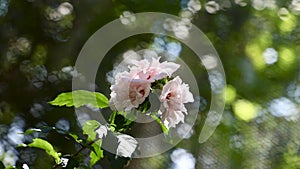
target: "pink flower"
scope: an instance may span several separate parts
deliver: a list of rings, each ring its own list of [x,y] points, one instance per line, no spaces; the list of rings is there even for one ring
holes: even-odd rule
[[[161,63],[159,61],[160,58],[156,58],[152,57],[150,61],[145,59],[138,61],[133,60],[134,66],[130,67],[130,72],[125,71],[117,74],[115,78],[115,84],[111,86],[111,95],[110,93],[111,98],[109,102],[111,108],[118,111],[124,111],[128,112],[133,108],[138,108],[139,105],[144,102],[150,93],[151,83],[157,80],[162,79],[173,74],[180,66],[180,65],[170,62],[165,61]]]
[[[159,80],[171,75],[181,66],[175,63],[165,61],[161,63],[159,62],[160,58],[154,58],[152,57],[150,62],[146,59],[141,60],[139,61],[135,61],[134,64],[136,66],[134,66],[129,69],[136,72],[140,79],[142,79],[146,80],[150,82],[154,82],[155,80]]]
[[[147,80],[139,79],[136,72],[135,71],[127,72],[126,71],[120,73],[116,75],[116,79],[115,84],[110,87],[111,91],[112,91],[110,95],[111,97],[109,103],[111,108],[118,111],[124,111],[128,112],[133,108],[138,108],[139,105],[144,102],[146,97],[148,97],[150,90],[151,84]]]
[[[170,81],[163,87],[162,92],[160,96],[160,100],[162,103],[162,110],[163,108],[162,115],[162,121],[165,125],[166,127],[171,128],[169,127],[174,127],[180,122],[184,122],[184,117],[185,117],[184,113],[187,114],[187,110],[184,105],[184,103],[193,102],[194,102],[193,96],[191,92],[189,91],[189,87],[187,84],[183,83],[181,79],[178,76],[174,78],[174,79]]]

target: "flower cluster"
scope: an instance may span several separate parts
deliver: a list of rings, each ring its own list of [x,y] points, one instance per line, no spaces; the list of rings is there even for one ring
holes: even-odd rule
[[[155,57],[149,59],[135,60],[132,61],[133,65],[129,69],[128,71],[124,71],[117,74],[116,73],[115,82],[111,87],[111,97],[109,103],[111,108],[117,111],[130,112],[134,108],[136,109],[144,103],[151,92],[153,92],[154,84],[157,84],[154,86],[160,86],[161,92],[159,99],[161,103],[161,107],[159,111],[161,114],[161,120],[167,128],[174,127],[179,123],[184,121],[185,114],[187,114],[187,110],[185,107],[184,103],[194,102],[193,95],[189,90],[189,86],[183,82],[179,76],[173,77],[172,78],[172,74],[181,66],[175,63],[166,61],[160,63],[160,58],[153,58]]]

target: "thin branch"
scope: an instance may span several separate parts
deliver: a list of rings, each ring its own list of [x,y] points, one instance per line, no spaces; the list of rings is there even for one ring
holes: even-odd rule
[[[80,149],[70,156],[72,158],[76,157],[77,156],[83,151],[89,147],[101,138],[97,138],[99,139],[95,139],[95,140],[90,142],[89,144],[85,145],[79,144],[82,145],[82,148]],[[54,169],[55,169],[61,166],[62,163],[58,163],[56,164],[51,168]]]

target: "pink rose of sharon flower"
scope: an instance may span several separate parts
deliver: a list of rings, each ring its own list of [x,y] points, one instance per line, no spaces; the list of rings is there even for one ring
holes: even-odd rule
[[[116,80],[114,85],[112,85],[110,89],[112,90],[111,95],[110,93],[111,98],[109,102],[111,108],[120,111],[124,111],[128,112],[133,108],[138,108],[139,105],[144,102],[146,97],[149,95],[150,91],[151,83],[145,80],[141,79],[137,79],[136,73],[132,71],[130,72],[126,72],[126,71],[120,73],[116,75]]]
[[[109,102],[111,108],[115,110],[129,112],[133,108],[138,108],[139,105],[145,101],[148,96],[150,92],[151,83],[157,80],[162,79],[173,74],[180,66],[180,65],[170,62],[164,61],[166,62],[160,63],[159,60],[161,58],[151,58],[151,63],[149,60],[145,59],[138,61],[133,61],[134,65],[130,68],[130,72],[125,71],[117,74],[115,80],[115,84],[111,86],[111,95],[110,93],[111,98]]]
[[[184,105],[185,104],[183,103],[194,102],[193,96],[191,92],[189,91],[189,87],[187,84],[183,83],[181,79],[177,76],[172,80],[167,83],[163,88],[161,93],[160,100],[162,103],[163,110],[162,115],[162,121],[167,128],[174,127],[180,122],[184,122],[184,117],[185,117],[184,113],[187,114],[187,110]]]
[[[146,59],[145,59],[138,61],[133,62],[135,66],[131,67],[131,71],[136,71],[139,78],[144,79],[150,82],[155,82],[153,81],[158,80],[168,77],[166,76],[170,76],[181,66],[175,63],[165,61],[161,63],[159,62],[160,58],[151,58],[151,62],[150,62]]]

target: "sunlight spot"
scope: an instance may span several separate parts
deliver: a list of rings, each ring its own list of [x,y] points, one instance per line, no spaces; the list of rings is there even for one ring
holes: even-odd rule
[[[57,9],[60,14],[64,15],[68,15],[72,13],[73,9],[72,3],[71,5],[69,2],[64,2],[60,4]]]
[[[141,58],[141,56],[139,54],[132,50],[130,50],[126,51],[123,55],[123,60],[124,64],[131,64],[129,65],[133,64],[134,60],[140,60]]]
[[[158,58],[159,57],[156,51],[154,50],[148,49],[147,49],[140,51],[140,53],[139,54],[143,56],[143,59],[147,59],[149,61],[153,59],[151,58]]]
[[[190,0],[187,5],[189,10],[193,12],[194,13],[195,13],[201,10],[201,5],[199,1],[200,0]]]
[[[154,54],[151,54],[151,57],[157,58],[159,53],[159,55],[164,55],[168,61],[176,61],[176,60],[179,56],[182,50],[182,47],[180,42],[174,41],[169,41],[171,40],[156,37],[154,38],[154,42],[151,46],[150,49],[151,49],[155,50],[151,52]],[[150,51],[152,50],[144,50],[146,51]],[[153,53],[154,52],[156,53]]]
[[[222,92],[225,85],[225,81],[223,80],[225,80],[220,72],[216,71],[211,71],[209,74],[209,79],[212,91],[212,92],[216,93],[220,93]]]
[[[252,7],[257,10],[262,10],[266,7],[265,4],[264,0],[252,0]]]
[[[232,86],[230,85],[226,85],[225,91],[226,95],[225,96],[225,100],[226,104],[230,105],[232,103],[235,101],[237,94],[236,89]]]
[[[183,149],[179,148],[175,150],[174,150],[171,155],[172,164],[170,168],[171,169],[193,169],[195,168],[196,160],[191,153],[190,153]]]
[[[69,131],[70,127],[70,125],[69,121],[63,118],[59,120],[58,120],[55,125],[56,128],[58,129],[65,130],[63,131],[58,130],[58,133],[63,134],[66,132],[64,131]]]
[[[188,37],[189,33],[189,29],[188,25],[184,22],[178,21],[180,22],[176,22],[175,26],[173,27],[173,31],[176,37],[180,39],[186,39]]]
[[[282,33],[288,33],[294,30],[294,29],[297,25],[297,18],[293,15],[290,13],[289,13],[284,17],[286,18],[279,23],[279,28]]]
[[[278,63],[281,68],[281,69],[285,70],[289,70],[289,69],[293,68],[297,60],[297,58],[293,50],[293,49],[288,48],[284,47],[283,46],[280,50],[279,48],[279,59]]]
[[[167,43],[166,46],[167,53],[171,55],[169,55],[167,56],[167,60],[170,61],[176,61],[176,60],[179,56],[181,52],[182,48],[180,43],[178,42],[169,42],[171,43]]]
[[[129,11],[124,11],[122,15],[120,15],[120,20],[122,24],[127,25],[131,24],[135,22],[136,18],[134,14],[135,13],[133,13]]]
[[[206,69],[214,69],[218,64],[216,57],[211,55],[205,55],[201,60]]]
[[[49,20],[56,21],[60,21],[62,19],[63,15],[55,9],[51,7],[47,7],[45,10],[45,17]]]
[[[8,138],[11,143],[15,145],[19,145],[20,144],[23,142],[24,136],[19,133],[23,133],[23,130],[20,128],[14,126],[9,129]]]
[[[2,161],[4,165],[8,167],[9,166],[15,166],[16,162],[18,159],[18,158],[16,154],[13,150],[8,150],[8,151],[4,153],[4,157],[2,157]]]
[[[258,109],[257,105],[247,100],[242,99],[237,101],[233,104],[233,109],[234,113],[238,118],[247,122],[248,122],[252,120],[257,117]]]
[[[205,6],[206,11],[210,14],[216,14],[220,9],[220,5],[215,1],[210,1],[206,3]]]
[[[166,43],[163,38],[161,38],[155,37],[154,40],[154,44],[153,42],[152,46],[156,52],[157,51],[159,53],[161,53],[165,51],[165,47]]]
[[[263,53],[263,57],[266,64],[273,64],[277,62],[278,58],[278,52],[273,48],[267,48]]]
[[[0,17],[3,16],[5,16],[7,14],[10,1],[11,0],[0,0]]]
[[[235,3],[240,6],[243,7],[247,6],[247,1],[245,0],[234,0]]]
[[[180,21],[176,21],[172,19],[168,18],[164,20],[163,26],[165,30],[173,32],[176,37],[180,39],[185,39],[187,38],[189,34],[189,30],[190,30],[192,25],[191,20],[192,19],[187,17],[189,17],[188,13],[182,11],[180,14],[180,15],[184,16]]]
[[[265,68],[266,65],[264,60],[262,56],[261,58],[263,52],[261,48],[260,49],[260,45],[253,43],[246,45],[245,50],[245,51],[247,55],[251,60],[253,65],[257,70],[261,70]]]
[[[7,136],[9,141],[12,145],[18,145],[22,143],[23,143],[24,137],[24,135],[19,133],[23,133],[24,131],[23,129],[25,125],[25,123],[24,119],[17,116],[14,118],[14,122],[11,124],[9,129],[8,132]]]
[[[173,31],[173,27],[176,25],[176,21],[174,19],[169,18],[165,19],[165,20],[163,24],[164,29],[168,31]]]
[[[298,0],[292,0],[292,1],[289,7],[293,13],[294,14],[298,15],[299,13],[300,15],[300,1]]]
[[[279,117],[284,117],[286,120],[291,121],[297,121],[299,117],[299,109],[296,104],[287,98],[285,97],[280,97],[282,98],[273,99],[269,104],[269,105],[268,109],[270,113],[274,116]]]
[[[18,38],[15,44],[15,45],[19,52],[19,54],[24,55],[28,54],[29,52],[30,54],[31,48],[31,43],[27,38],[21,37],[19,38]]]
[[[71,66],[67,66],[65,67],[64,67],[60,70],[63,72],[68,74],[73,77],[78,77],[80,75],[76,69],[75,67]]]
[[[4,147],[5,146],[0,139],[0,157],[4,154],[5,150]]]
[[[285,8],[281,8],[277,11],[279,12],[277,13],[280,19],[283,20],[287,20],[289,16],[289,11]]]
[[[21,37],[16,40],[12,40],[10,41],[8,51],[6,53],[6,58],[9,63],[16,63],[18,60],[20,55],[23,56],[28,56],[26,55],[30,54],[32,46],[31,41],[24,37]]]
[[[180,11],[179,15],[181,18],[185,18],[189,20],[191,20],[193,18],[193,14],[190,10],[186,9],[184,9]]]
[[[276,1],[274,0],[252,0],[252,7],[257,10],[260,11],[266,8],[271,9],[275,9],[277,8]]]

